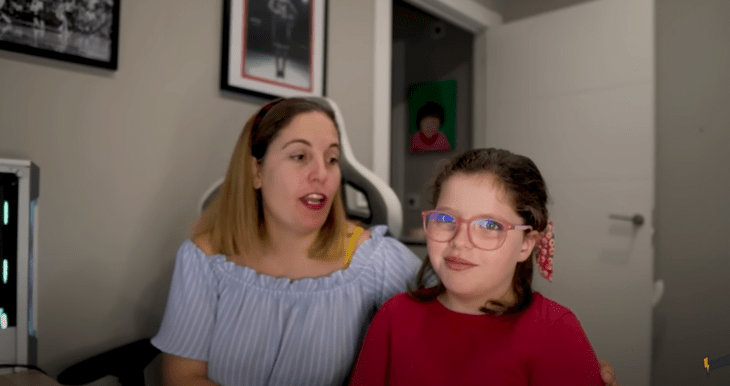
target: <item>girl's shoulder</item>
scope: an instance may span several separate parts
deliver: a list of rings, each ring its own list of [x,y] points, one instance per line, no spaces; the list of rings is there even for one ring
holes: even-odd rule
[[[538,292],[533,292],[533,302],[524,313],[521,318],[522,322],[527,324],[538,334],[547,333],[560,325],[571,324],[569,325],[579,324],[577,317],[569,308],[553,300],[546,297]]]
[[[422,302],[414,299],[406,292],[401,292],[391,297],[382,304],[377,313],[387,314],[398,319],[408,320],[411,321],[415,319],[423,319],[425,315],[431,315],[433,308],[430,302]]]
[[[568,314],[572,314],[571,310],[555,301],[546,297],[538,292],[533,292],[533,301],[528,310],[535,314],[540,316],[546,320],[553,321],[557,320]]]
[[[384,309],[400,309],[404,308],[408,309],[412,308],[417,307],[423,303],[417,301],[410,296],[407,292],[403,292],[393,296],[385,302],[381,308]]]

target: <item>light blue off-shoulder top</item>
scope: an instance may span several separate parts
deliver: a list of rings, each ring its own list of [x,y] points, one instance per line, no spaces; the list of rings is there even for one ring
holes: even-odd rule
[[[415,277],[420,261],[409,249],[395,239],[385,236],[386,226],[377,226],[372,229],[372,236],[357,249],[348,267],[324,277],[293,280],[260,274],[252,269],[230,262],[222,255],[208,256],[188,239],[182,244],[177,255],[168,301],[159,332],[151,343],[165,353],[207,362],[208,379],[220,385],[340,385],[346,382],[370,320],[378,308],[390,297],[406,290],[407,282]]]

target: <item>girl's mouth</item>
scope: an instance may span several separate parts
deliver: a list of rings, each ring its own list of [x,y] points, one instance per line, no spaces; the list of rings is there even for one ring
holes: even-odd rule
[[[475,267],[477,265],[464,260],[459,258],[453,257],[445,257],[444,261],[448,269],[456,271],[461,271]]]

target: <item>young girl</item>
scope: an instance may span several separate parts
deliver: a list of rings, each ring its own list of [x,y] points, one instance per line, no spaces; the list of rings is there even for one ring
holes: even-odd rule
[[[533,257],[537,261],[540,273],[551,281],[553,248],[552,223],[548,220],[546,187],[539,170],[530,159],[504,150],[481,149],[467,151],[442,168],[435,179],[432,198],[436,209],[422,213],[429,258],[424,261],[418,276],[418,287],[408,293],[397,295],[384,304],[374,318],[366,336],[351,379],[351,385],[581,385],[603,385],[596,356],[577,318],[570,310],[532,290]],[[433,270],[440,281],[436,286],[426,287],[424,277]]]

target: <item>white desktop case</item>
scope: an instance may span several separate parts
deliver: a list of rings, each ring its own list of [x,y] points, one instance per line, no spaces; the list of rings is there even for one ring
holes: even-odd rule
[[[0,364],[23,365],[30,365],[37,366],[37,300],[38,294],[37,287],[38,225],[39,167],[29,160],[5,159],[0,158],[0,172],[14,174],[18,177],[17,252],[17,322],[15,327],[11,326],[5,329],[0,329]]]

